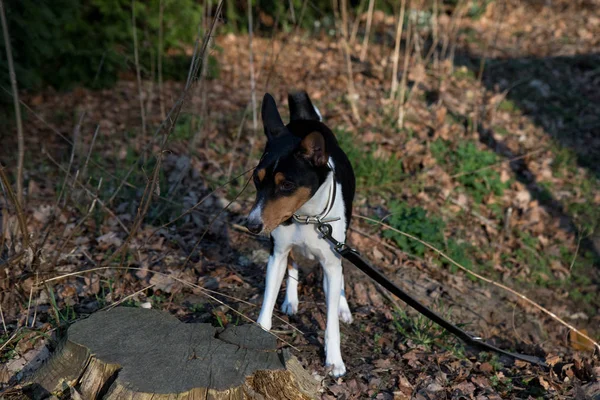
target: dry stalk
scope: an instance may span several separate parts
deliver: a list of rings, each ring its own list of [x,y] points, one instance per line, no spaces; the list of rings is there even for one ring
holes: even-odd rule
[[[88,188],[82,183],[78,181],[74,182],[83,189],[86,193],[97,201],[101,206],[110,216],[114,218],[124,231],[124,232],[128,234],[130,233],[128,229],[116,214],[100,199]],[[54,159],[49,153],[44,150],[42,153],[58,168],[62,171],[66,173],[67,170]]]
[[[403,27],[404,21],[406,4],[406,0],[401,0],[401,6],[400,13],[398,19],[394,51],[393,59],[392,82],[390,95],[390,99],[394,99],[396,94],[398,83],[398,73],[399,53]]]
[[[374,219],[360,215],[355,215],[355,217],[377,224],[387,229],[389,229],[410,239],[416,241],[434,251],[452,264],[464,272],[478,279],[495,286],[513,295],[539,310],[564,326],[573,331],[591,343],[600,351],[600,344],[562,319],[552,312],[515,290],[505,285],[485,277],[470,270],[458,263],[443,252],[432,245],[414,236],[399,230],[389,225]]]
[[[408,74],[408,70],[411,53],[411,40],[412,22],[412,18],[409,18],[407,28],[407,37],[404,58],[403,73],[400,87],[399,100],[399,104],[398,127],[403,128],[404,119],[405,113],[405,95],[407,83]],[[410,7],[410,0],[409,1],[409,9]]]
[[[5,169],[0,163],[0,180],[8,196],[8,199],[12,202],[16,212],[18,222],[23,238],[23,248],[26,249],[29,247],[29,235],[26,224],[21,204],[13,191],[7,176],[4,170]]]
[[[214,223],[220,216],[224,211],[228,209],[231,204],[238,199],[240,195],[244,192],[247,187],[252,179],[252,177],[249,177],[246,182],[242,189],[236,195],[224,208],[222,208],[210,222],[190,252],[183,265],[183,268],[185,268],[196,250],[205,236],[208,232]]]
[[[451,36],[450,41],[450,53],[448,57],[450,61],[452,66],[454,65],[454,59],[458,36],[459,26],[459,20],[461,20],[467,8],[467,3],[465,2],[455,6],[458,8],[453,15],[453,20]]]
[[[293,0],[290,0],[288,1],[289,5],[290,15],[293,24],[296,24],[296,20],[295,13],[294,9]]]
[[[85,178],[87,173],[87,169],[88,165],[92,152],[98,133],[99,133],[100,125],[97,125],[96,129],[91,142],[90,145],[88,152],[81,175]]]
[[[157,62],[157,66],[159,97],[160,111],[161,119],[165,119],[166,115],[164,102],[163,81],[162,61],[163,55],[163,33],[164,29],[163,25],[164,19],[164,4],[163,0],[160,0],[159,5],[159,22],[158,43]]]
[[[18,152],[17,177],[17,200],[20,205],[23,205],[23,196],[24,192],[23,183],[24,144],[24,138],[18,88],[11,47],[10,39],[3,0],[0,0],[0,16],[1,20],[8,66],[14,107],[15,111],[15,118],[17,126]]]
[[[352,48],[356,40],[356,37],[358,33],[358,29],[360,25],[360,17],[363,11],[365,3],[366,0],[361,0],[357,9],[356,14],[351,33],[349,41],[350,47]]]
[[[439,0],[433,0],[432,21],[432,35],[433,43],[430,51],[433,52],[433,67],[436,72],[439,65],[439,54],[437,51],[437,46],[439,42],[439,20],[438,16],[439,12]]]
[[[6,334],[8,333],[7,327],[5,321],[5,319],[2,307],[2,302],[0,302],[0,317],[2,324],[5,335]]]
[[[139,59],[138,44],[137,32],[135,10],[135,1],[137,0],[132,0],[131,6],[132,18],[132,30],[134,49],[134,59],[136,70],[136,75],[141,116],[142,124],[142,134],[145,139],[146,137],[146,120],[145,109],[143,99],[143,91]]]
[[[360,122],[360,117],[357,104],[358,96],[355,89],[354,82],[351,57],[350,54],[350,48],[347,41],[348,33],[346,28],[347,26],[347,0],[342,0],[340,5],[342,16],[341,38],[342,46],[342,52],[346,62],[347,82],[348,99],[350,104],[354,120],[358,123]],[[333,0],[334,4],[334,11],[337,1]],[[336,20],[340,21],[336,11]]]
[[[362,63],[366,58],[368,47],[371,27],[374,10],[375,0],[369,0],[369,4],[368,9],[366,26],[364,39],[362,44],[360,56],[359,58]]]
[[[139,229],[152,201],[153,196],[156,191],[162,158],[169,137],[173,130],[182,108],[183,104],[192,85],[202,65],[200,61],[207,53],[208,47],[223,5],[223,0],[220,0],[217,6],[217,10],[215,16],[209,29],[205,34],[201,48],[199,50],[197,41],[186,83],[184,90],[164,121],[158,129],[155,136],[166,127],[166,132],[164,133],[160,151],[156,158],[156,164],[153,169],[152,176],[147,185],[142,196],[136,217],[131,230],[121,246],[105,261],[109,262],[128,250],[130,242]],[[124,261],[124,256],[121,260]]]
[[[451,21],[449,26],[447,26],[447,30],[443,36],[442,44],[442,48],[440,52],[441,58],[448,58],[448,47],[450,44],[458,16],[461,11],[464,0],[458,0],[452,13]]]
[[[253,44],[253,29],[252,6],[252,0],[248,0],[248,23],[249,55],[250,77],[251,92],[252,108],[253,126],[253,130],[256,131],[257,129],[257,119],[256,96],[256,84],[254,66],[252,42]]]

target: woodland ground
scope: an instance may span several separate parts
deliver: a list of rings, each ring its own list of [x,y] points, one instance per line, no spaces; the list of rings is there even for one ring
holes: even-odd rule
[[[389,100],[395,18],[377,14],[366,60],[351,59],[360,122],[350,113],[344,55],[336,37],[296,32],[253,38],[257,98],[269,90],[284,111],[288,89],[306,88],[355,165],[359,186],[353,214],[378,219],[433,244],[465,267],[519,291],[560,318],[600,341],[600,166],[600,3],[562,1],[491,2],[484,10],[466,8],[460,17],[440,16],[438,29],[451,38],[445,50],[454,54],[453,62],[428,53],[433,35],[430,25],[419,23],[421,12],[412,10],[416,27],[408,69],[404,127],[397,128],[398,102]],[[195,85],[162,156],[157,188],[143,224],[128,240],[161,146],[145,147],[162,120],[157,86],[146,82],[143,95],[149,128],[143,135],[136,81],[125,76],[112,90],[24,93],[26,145],[26,226],[36,251],[24,250],[16,211],[3,188],[0,302],[2,308],[0,381],[5,389],[44,356],[68,323],[115,304],[165,309],[187,322],[207,322],[223,326],[257,318],[263,290],[269,239],[251,236],[239,228],[254,199],[251,185],[236,198],[249,179],[248,174],[210,195],[211,191],[255,165],[265,142],[260,128],[253,131],[248,36],[218,35],[211,51],[220,66],[218,76]],[[342,326],[342,351],[349,373],[339,380],[326,377],[322,351],[325,316],[320,269],[307,262],[302,264],[299,315],[290,318],[279,312],[273,327],[278,336],[294,346],[305,367],[323,380],[323,398],[581,398],[600,394],[598,350],[554,319],[509,293],[465,274],[429,248],[355,216],[349,242],[410,293],[470,331],[505,348],[542,356],[553,366],[547,370],[469,350],[379,289],[351,265],[345,265],[346,291],[355,322]],[[16,141],[12,124],[5,124],[0,157],[7,171],[14,175]],[[168,110],[181,92],[183,83],[165,82],[163,98]],[[361,39],[351,43],[352,56],[360,54]],[[176,218],[207,196],[194,211]],[[127,242],[128,252],[112,255]],[[402,75],[405,52],[401,49],[400,71]]]

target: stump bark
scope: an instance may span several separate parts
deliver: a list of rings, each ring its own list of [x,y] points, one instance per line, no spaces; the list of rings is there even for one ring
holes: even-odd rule
[[[30,379],[28,387],[35,398],[52,393],[71,391],[73,399],[78,396],[83,399],[179,400],[216,399],[311,399],[317,396],[319,385],[288,351],[277,351],[276,338],[254,325],[231,326],[224,329],[207,324],[184,324],[165,311],[121,307],[105,312],[99,312],[69,327],[66,339],[49,362]]]

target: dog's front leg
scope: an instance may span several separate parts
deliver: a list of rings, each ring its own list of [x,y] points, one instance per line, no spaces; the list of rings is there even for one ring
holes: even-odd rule
[[[344,375],[346,371],[344,363],[341,356],[339,323],[339,309],[343,278],[341,260],[332,254],[331,259],[328,258],[323,264],[324,273],[326,278],[326,286],[327,322],[326,326],[325,339],[326,366],[333,368],[332,375],[336,377]]]
[[[288,255],[290,251],[290,248],[279,248],[275,245],[272,253],[268,260],[266,277],[265,292],[262,306],[257,323],[266,330],[270,330],[272,325],[272,317],[273,311],[286,269]]]

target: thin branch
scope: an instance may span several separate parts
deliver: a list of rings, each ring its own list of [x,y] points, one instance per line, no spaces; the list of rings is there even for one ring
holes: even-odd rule
[[[366,58],[368,46],[371,27],[374,10],[375,0],[369,0],[365,35],[363,41],[361,49],[360,58],[359,56],[361,62],[364,62],[365,58]]]
[[[399,108],[398,123],[398,127],[401,128],[403,127],[405,111],[405,93],[407,84],[408,72],[409,65],[411,54],[411,38],[412,18],[409,18],[407,27],[407,31],[406,38],[407,36],[404,58],[403,72],[400,89],[399,100],[400,104]],[[410,0],[409,1],[409,8],[410,6]]]
[[[360,215],[353,215],[357,218],[365,220],[374,223],[391,230],[408,238],[416,241],[432,250],[441,256],[449,262],[469,275],[473,276],[485,282],[493,285],[503,290],[508,292],[546,314],[556,321],[580,335],[582,337],[588,340],[600,351],[600,345],[594,340],[584,333],[580,331],[547,309],[530,299],[524,295],[509,287],[478,274],[466,268],[432,245],[414,236],[399,230],[389,225],[374,219]]]
[[[396,36],[395,41],[396,39],[394,50],[393,62],[392,79],[392,83],[390,95],[390,99],[394,99],[396,94],[398,83],[398,73],[399,53],[403,27],[405,15],[406,0],[401,0],[401,6],[400,13],[398,19]]]
[[[348,100],[350,104],[353,116],[356,122],[360,123],[360,117],[357,104],[358,96],[355,89],[351,57],[350,54],[350,48],[347,41],[348,33],[346,28],[347,26],[347,0],[341,0],[340,6],[342,14],[341,36],[342,52],[346,62],[347,82]],[[337,2],[338,1],[334,0],[334,8]],[[336,14],[336,20],[338,19]]]
[[[349,43],[351,47],[353,46],[356,40],[356,37],[358,33],[358,29],[360,24],[360,17],[363,11],[365,3],[366,0],[360,0],[360,2],[357,9],[355,18],[351,32],[349,40]]]
[[[85,179],[88,165],[92,152],[98,133],[99,133],[100,125],[97,125],[96,129],[93,136],[84,165],[82,172],[82,175]]]
[[[8,26],[5,15],[5,9],[3,0],[0,0],[0,15],[5,44],[5,48],[7,59],[15,112],[15,117],[17,126],[18,150],[17,181],[17,200],[20,205],[23,205],[23,174],[24,152],[24,135],[23,130],[17,81],[14,66]]]
[[[23,238],[23,248],[29,248],[29,235],[25,221],[23,213],[22,206],[14,192],[6,175],[4,171],[5,168],[0,164],[0,180],[4,188],[7,193],[10,200],[15,208],[19,225]]]
[[[160,0],[159,5],[159,24],[158,41],[157,64],[158,82],[160,111],[161,119],[165,119],[166,114],[165,111],[164,99],[163,84],[162,58],[163,56],[163,33],[164,29],[163,25],[164,17],[164,0]]]
[[[256,96],[256,86],[252,45],[253,41],[253,29],[252,6],[252,0],[248,0],[248,21],[249,57],[250,75],[251,95],[252,105],[253,127],[253,131],[257,131],[257,119]]]
[[[135,10],[135,1],[137,0],[132,0],[131,6],[132,18],[132,30],[134,49],[134,58],[136,70],[136,74],[138,90],[138,94],[140,106],[141,117],[142,123],[142,133],[144,138],[146,138],[146,120],[145,109],[143,99],[143,91],[139,59],[138,44],[137,32]]]

